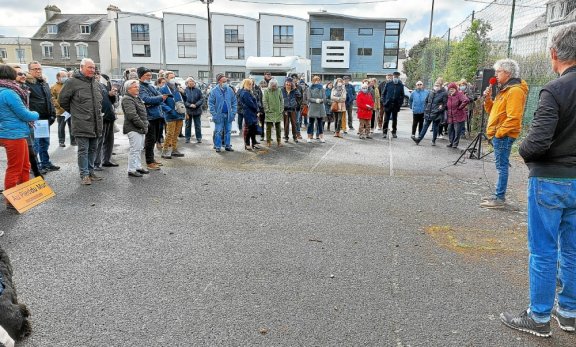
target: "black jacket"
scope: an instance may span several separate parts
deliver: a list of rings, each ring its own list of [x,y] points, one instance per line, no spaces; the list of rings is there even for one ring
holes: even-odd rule
[[[434,121],[442,121],[443,117],[446,107],[448,96],[446,91],[444,88],[440,88],[440,90],[436,91],[431,91],[428,95],[426,100],[425,111],[425,118]]]
[[[202,93],[199,88],[195,87],[193,88],[187,87],[185,90],[184,101],[187,111],[190,116],[197,116],[202,114],[202,106],[204,102],[204,98]],[[196,105],[196,108],[191,108],[192,104]]]
[[[114,104],[116,101],[116,96],[110,96],[109,93],[110,90],[105,84],[99,83],[103,99],[102,102],[102,108],[101,112],[103,113],[103,121],[108,123],[116,120],[117,118],[115,113]]]
[[[380,90],[381,96],[381,102],[384,107],[386,112],[399,112],[404,100],[404,85],[399,80],[397,84],[391,81],[384,86],[384,90]]]
[[[29,108],[31,111],[35,111],[39,113],[39,119],[48,120],[51,125],[54,121],[56,116],[56,112],[52,102],[50,87],[44,80],[33,78],[29,74],[26,81],[26,85],[29,89]]]
[[[519,151],[530,170],[529,177],[576,178],[576,120],[576,65],[565,71],[559,78],[546,84],[540,92],[539,103],[532,122],[530,131],[520,146]]]

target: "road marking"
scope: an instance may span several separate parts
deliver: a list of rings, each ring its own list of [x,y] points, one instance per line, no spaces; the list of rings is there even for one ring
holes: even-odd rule
[[[387,138],[388,142],[389,150],[389,157],[390,165],[389,170],[391,178],[393,176],[394,176],[393,160],[392,149],[392,141],[391,136]]]
[[[310,172],[313,172],[319,165],[328,155],[334,148],[337,145],[337,141],[324,155],[311,169]]]

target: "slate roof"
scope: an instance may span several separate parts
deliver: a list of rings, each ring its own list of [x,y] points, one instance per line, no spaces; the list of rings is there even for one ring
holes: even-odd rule
[[[107,14],[56,14],[42,25],[40,29],[32,37],[33,40],[84,41],[98,41],[104,33],[110,23],[107,18]],[[58,34],[47,34],[47,24],[58,24]],[[91,24],[91,30],[90,34],[82,34],[80,30],[80,24]]]
[[[546,12],[538,17],[528,24],[523,28],[513,35],[513,37],[517,37],[524,36],[539,32],[544,31],[548,29],[548,26],[546,20]]]

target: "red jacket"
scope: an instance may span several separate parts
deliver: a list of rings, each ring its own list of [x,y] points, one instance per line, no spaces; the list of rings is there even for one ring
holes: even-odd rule
[[[374,105],[374,101],[370,93],[359,92],[356,97],[357,113],[358,119],[372,119],[372,113]]]
[[[452,95],[448,95],[447,107],[446,107],[448,115],[448,123],[456,123],[463,122],[467,120],[467,106],[469,102],[468,97],[464,93],[458,90]]]

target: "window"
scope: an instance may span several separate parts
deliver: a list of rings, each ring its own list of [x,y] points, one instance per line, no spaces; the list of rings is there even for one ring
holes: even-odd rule
[[[358,31],[358,35],[361,36],[372,36],[373,34],[373,29],[371,28],[359,28]]]
[[[7,52],[5,48],[0,48],[0,58],[5,59],[7,59]]]
[[[361,56],[371,56],[372,54],[372,48],[358,48],[358,55]]]
[[[228,46],[226,49],[225,58],[228,59],[232,59],[241,60],[245,59],[244,52],[244,47],[240,47]]]
[[[400,29],[400,22],[386,22],[386,29]]]
[[[293,42],[293,26],[283,26],[275,25],[273,28],[273,43],[276,44],[292,44]]]
[[[383,68],[397,68],[397,61],[398,57],[396,56],[384,56]]]
[[[17,59],[21,62],[25,61],[26,60],[25,53],[25,49],[21,49],[17,48],[15,50]]]
[[[330,31],[330,40],[333,41],[343,41],[344,39],[344,29],[342,28],[331,28]]]
[[[225,42],[228,43],[244,43],[244,39],[243,26],[242,26],[225,25]]]
[[[198,71],[198,78],[201,79],[209,79],[209,71]]]
[[[399,36],[399,29],[386,29],[385,34],[388,36]]]
[[[76,55],[78,60],[89,57],[88,56],[88,45],[85,43],[77,43],[75,44],[76,48]]]
[[[132,48],[133,54],[132,52],[133,57],[151,57],[151,52],[150,45],[138,44],[134,44],[133,43]]]
[[[57,34],[58,32],[58,26],[53,24],[49,24],[48,26],[47,24],[47,33],[50,34]]]
[[[320,48],[310,48],[310,53],[311,57],[313,55],[321,55],[322,53],[322,49]]]
[[[273,56],[279,57],[288,56],[292,56],[294,55],[294,51],[293,47],[274,47],[273,50]]]
[[[70,59],[70,52],[69,47],[70,49],[70,44],[68,43],[62,43],[60,44],[61,48],[61,53],[62,59]]]
[[[196,25],[194,24],[177,24],[177,42],[196,42]]]
[[[310,35],[324,35],[324,28],[310,28]]]
[[[197,58],[197,48],[196,46],[188,45],[178,45],[178,58]]]
[[[81,34],[90,34],[91,30],[90,29],[90,25],[87,25],[83,24],[81,25],[80,26],[80,30]]]
[[[399,47],[399,36],[386,36],[385,39],[385,45],[384,45],[386,49],[397,48]]]
[[[235,80],[241,80],[245,78],[245,73],[243,72],[228,72],[229,71],[225,72],[225,74],[228,79]]]
[[[131,37],[132,41],[148,41],[150,40],[149,31],[149,24],[131,24]]]
[[[53,59],[53,43],[49,42],[43,42],[41,43],[42,53],[42,58],[45,59]]]
[[[384,49],[384,55],[387,56],[397,56],[398,54],[398,49]]]

